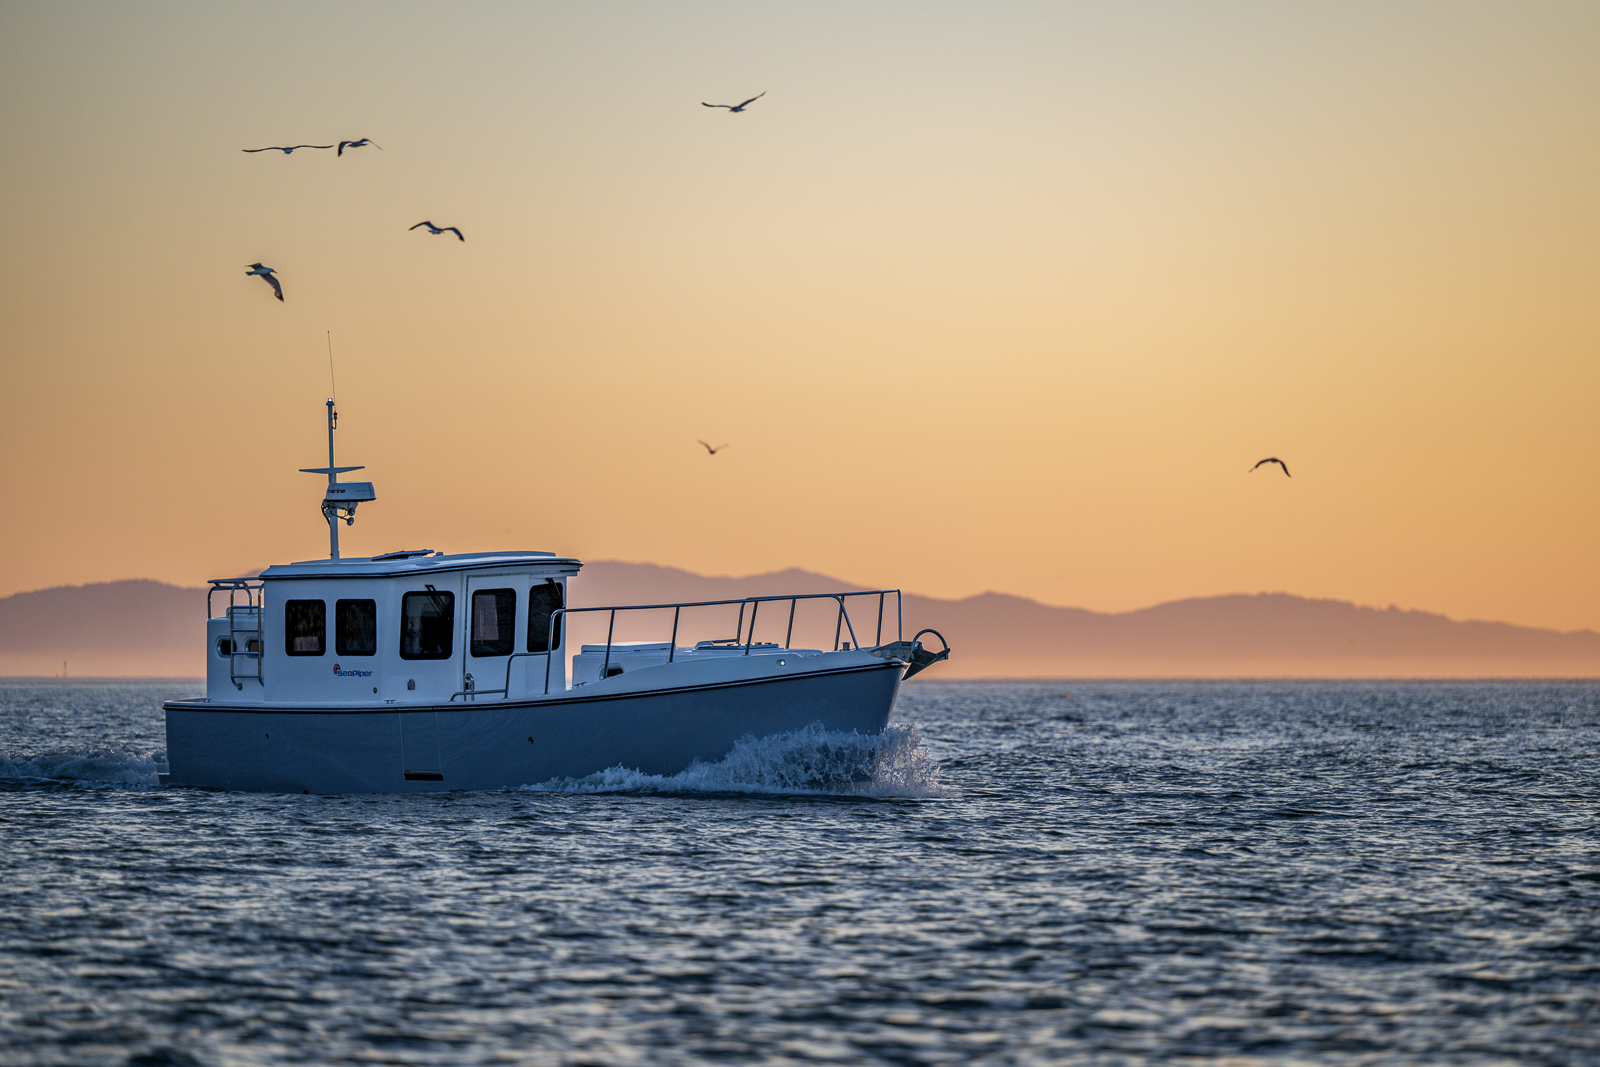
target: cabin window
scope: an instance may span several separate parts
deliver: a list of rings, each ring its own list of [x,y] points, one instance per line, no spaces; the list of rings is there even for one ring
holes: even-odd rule
[[[321,600],[287,600],[285,604],[286,636],[286,653],[291,656],[319,656],[325,653],[326,619],[325,601]]]
[[[449,659],[452,653],[454,593],[431,590],[422,592],[408,592],[402,598],[402,614],[400,656],[406,659]]]
[[[510,655],[514,650],[515,593],[513,589],[475,590],[472,597],[472,622],[470,654],[475,657]]]
[[[376,605],[374,599],[341,599],[336,602],[336,653],[340,656],[367,656],[376,654]]]
[[[544,584],[534,586],[530,589],[527,637],[527,651],[532,652],[544,652],[561,644],[560,619],[555,619],[553,643],[551,639],[552,612],[564,607],[562,586],[553,579],[546,579]]]
[[[221,658],[229,658],[233,653],[233,644],[231,638],[225,637],[220,637],[217,642],[217,655]]]

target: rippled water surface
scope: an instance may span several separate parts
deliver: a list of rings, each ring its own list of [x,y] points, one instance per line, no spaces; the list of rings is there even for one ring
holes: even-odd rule
[[[1600,1063],[1600,687],[1592,683],[1147,683],[963,684],[918,681],[903,691],[895,729],[880,743],[812,733],[750,741],[724,763],[665,779],[617,771],[517,790],[404,797],[250,795],[153,788],[163,737],[159,699],[195,693],[195,684],[0,684],[0,1062],[21,1064],[960,1063]]]

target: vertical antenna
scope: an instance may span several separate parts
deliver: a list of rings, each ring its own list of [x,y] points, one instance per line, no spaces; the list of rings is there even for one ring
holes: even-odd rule
[[[331,331],[325,331],[327,338],[327,344],[330,368],[330,391],[334,400],[336,401],[336,384],[334,372],[334,363],[331,345]]]

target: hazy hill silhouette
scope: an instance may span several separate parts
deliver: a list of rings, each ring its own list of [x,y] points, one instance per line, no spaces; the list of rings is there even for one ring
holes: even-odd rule
[[[929,678],[1080,677],[1586,677],[1600,675],[1600,635],[1588,630],[1569,633],[1490,622],[1459,622],[1434,613],[1362,607],[1343,601],[1309,599],[1282,593],[1191,598],[1124,613],[1107,613],[1045,605],[1029,599],[991,592],[956,601],[906,595],[904,608],[906,637],[927,625],[940,631],[955,650],[950,660],[929,672]],[[817,574],[795,569],[744,578],[708,578],[685,571],[645,564],[605,562],[588,565],[573,588],[573,604],[634,603],[860,589]],[[849,607],[859,635],[866,639],[876,608],[858,599]],[[665,631],[630,633],[638,637],[666,637]],[[758,638],[772,639],[769,630],[758,627]]]
[[[0,675],[59,675],[66,660],[70,676],[201,676],[204,672],[206,589],[180,587],[147,580],[129,580],[76,586],[63,586],[0,598]]]
[[[990,593],[951,603],[908,597],[908,615],[920,622],[944,613],[951,621],[940,629],[968,662],[957,670],[970,677],[1076,676],[1081,677],[1586,677],[1600,675],[1600,636],[1591,631],[1567,633],[1488,622],[1459,622],[1434,613],[1369,608],[1332,600],[1313,600],[1281,593],[1195,598],[1115,615],[1046,606],[1020,598]]]
[[[1372,608],[1279,593],[1193,598],[1120,614],[1054,607],[1010,595],[987,593],[956,601],[906,596],[905,634],[932,625],[955,649],[951,659],[928,673],[929,678],[1092,677],[1600,677],[1600,635],[1588,630],[1568,633],[1489,622],[1458,622],[1433,613]],[[205,591],[146,581],[127,581],[41,590],[0,599],[0,675],[55,675],[67,659],[72,676],[197,676],[203,672]],[[601,561],[587,565],[572,586],[572,605],[637,604],[860,589],[812,572],[793,570],[740,578],[712,577],[646,564]],[[797,615],[795,642],[831,647],[837,610],[825,601],[805,606]],[[680,641],[733,635],[737,611],[706,609],[681,619]],[[664,639],[670,634],[671,613],[617,624],[617,639]],[[782,640],[787,622],[787,605],[767,605],[758,619],[757,639]],[[861,598],[849,608],[860,640],[871,643],[876,626],[876,601]],[[604,640],[604,615],[588,617],[575,632],[580,640]],[[891,600],[884,638],[892,636],[894,620]]]

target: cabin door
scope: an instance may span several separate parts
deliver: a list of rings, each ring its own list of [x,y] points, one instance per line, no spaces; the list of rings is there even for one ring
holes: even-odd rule
[[[508,659],[515,650],[516,624],[521,597],[526,595],[527,579],[502,576],[468,577],[465,619],[466,653],[464,659],[462,688],[472,692],[471,700],[506,700]]]

